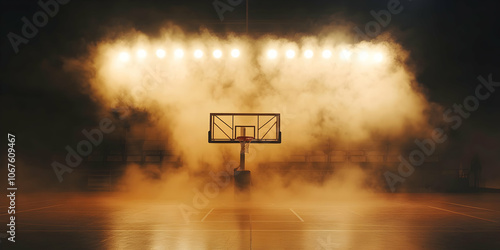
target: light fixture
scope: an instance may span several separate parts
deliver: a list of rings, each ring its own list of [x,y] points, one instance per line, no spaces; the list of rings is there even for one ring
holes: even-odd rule
[[[275,59],[277,56],[277,51],[273,49],[272,49],[270,50],[269,50],[267,54],[268,58],[273,59]]]
[[[343,49],[345,50],[342,50],[340,54],[340,58],[344,60],[349,60],[351,56],[351,52],[347,50]]]
[[[195,58],[199,58],[203,57],[203,51],[198,49],[199,50],[195,50],[194,52],[194,56]]]
[[[119,55],[119,60],[123,62],[125,62],[129,61],[130,57],[130,55],[126,52],[121,52]]]
[[[304,56],[307,58],[312,58],[313,56],[313,51],[311,50],[307,50],[304,52]]]
[[[181,49],[176,49],[174,52],[174,56],[177,58],[182,58],[184,55],[184,51]]]
[[[233,49],[231,52],[231,56],[235,58],[239,57],[240,55],[240,51],[237,49]]]
[[[295,51],[291,50],[287,50],[286,53],[286,57],[290,59],[295,57]]]
[[[322,57],[325,58],[330,58],[332,54],[330,50],[324,50],[322,53]]]
[[[147,53],[145,50],[141,49],[139,51],[138,49],[137,55],[140,59],[141,57],[141,59],[146,57]]]
[[[216,58],[221,58],[222,54],[222,51],[218,50],[216,50],[213,52],[213,56]]]
[[[160,58],[164,58],[166,54],[166,52],[162,49],[158,49],[156,52],[157,57]]]
[[[376,53],[373,58],[374,58],[374,61],[377,62],[382,62],[384,57],[383,57],[382,53]]]

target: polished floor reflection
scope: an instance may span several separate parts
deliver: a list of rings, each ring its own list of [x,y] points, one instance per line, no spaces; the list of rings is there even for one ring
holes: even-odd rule
[[[1,239],[3,249],[500,249],[500,194],[379,194],[370,198],[353,201],[346,198],[332,201],[276,203],[238,202],[230,200],[213,202],[201,209],[174,201],[135,199],[126,199],[124,194],[69,193],[55,194],[24,194],[19,196],[16,218],[16,244],[6,243],[6,239]],[[7,207],[2,206],[1,222],[7,222]]]

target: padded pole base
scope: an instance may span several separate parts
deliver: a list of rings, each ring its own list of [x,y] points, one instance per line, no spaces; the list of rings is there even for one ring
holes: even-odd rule
[[[235,170],[234,173],[234,187],[235,197],[238,199],[249,199],[250,194],[251,180],[251,172],[248,170],[238,171],[240,170]]]

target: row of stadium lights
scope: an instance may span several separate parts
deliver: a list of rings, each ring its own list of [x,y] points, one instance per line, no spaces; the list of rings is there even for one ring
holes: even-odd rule
[[[384,58],[382,53],[377,53],[371,54],[367,52],[360,52],[358,55],[358,59],[361,61],[365,61],[372,60],[375,62],[382,62]],[[339,52],[339,57],[344,60],[350,60],[352,53],[351,51],[345,49]],[[271,49],[267,51],[267,57],[270,59],[276,59],[278,56],[278,51]],[[119,55],[119,59],[124,62],[129,61],[131,57],[129,53],[125,52],[121,52]],[[174,57],[179,59],[184,57],[184,51],[181,49],[177,49],[173,51]],[[333,53],[329,50],[323,50],[321,54],[322,58],[328,59],[332,57]],[[137,56],[139,59],[143,59],[147,57],[147,51],[142,49],[137,51]],[[292,59],[296,57],[296,52],[293,50],[287,50],[285,53],[286,58]],[[156,56],[160,59],[166,57],[166,51],[162,49],[158,49],[156,52]],[[215,59],[219,59],[223,56],[223,52],[217,49],[213,51],[212,55]],[[198,59],[202,58],[204,56],[204,52],[201,50],[194,50],[193,56]],[[303,56],[308,59],[314,57],[314,52],[311,50],[304,50]],[[230,53],[231,57],[235,58],[239,57],[241,53],[238,49],[233,49]]]

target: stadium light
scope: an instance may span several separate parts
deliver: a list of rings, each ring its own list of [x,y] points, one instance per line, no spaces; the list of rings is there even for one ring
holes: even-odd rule
[[[233,49],[231,52],[231,56],[235,58],[239,57],[240,55],[240,51],[237,49]]]
[[[199,50],[195,50],[194,55],[195,58],[199,58],[203,57],[203,51],[202,51],[198,49]]]
[[[382,53],[376,53],[374,56],[374,61],[377,62],[382,62],[384,57],[383,57]]]
[[[139,51],[138,49],[137,56],[142,59],[146,57],[147,53],[145,50],[141,49]]]
[[[130,57],[130,55],[126,52],[121,52],[119,55],[119,60],[123,62],[125,62],[129,61]]]
[[[213,51],[213,54],[214,58],[221,58],[222,54],[222,51],[218,50],[214,50],[216,51]]]
[[[295,51],[291,50],[287,50],[286,53],[286,57],[290,59],[295,57]]]
[[[184,55],[184,51],[181,49],[176,49],[174,52],[175,59],[176,58],[182,58]]]
[[[275,59],[277,56],[277,51],[273,49],[272,49],[270,50],[269,50],[267,54],[268,58],[273,59]]]
[[[330,58],[332,54],[330,50],[324,50],[322,53],[323,58]]]
[[[164,58],[166,54],[166,52],[162,49],[158,49],[156,52],[157,57],[160,58]]]
[[[307,50],[304,52],[304,56],[307,58],[312,58],[313,56],[313,51],[311,50]]]
[[[347,50],[342,50],[340,54],[340,58],[344,60],[349,60],[351,56],[351,52]]]

